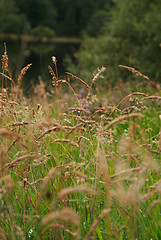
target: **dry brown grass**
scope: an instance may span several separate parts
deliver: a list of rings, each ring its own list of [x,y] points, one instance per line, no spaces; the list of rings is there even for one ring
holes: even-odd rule
[[[30,235],[36,239],[53,239],[85,239],[117,239],[125,235],[130,239],[147,239],[151,233],[151,227],[154,227],[153,222],[157,223],[155,211],[160,203],[161,182],[160,177],[160,162],[161,142],[160,125],[154,126],[155,117],[153,113],[150,117],[146,115],[146,101],[157,100],[156,105],[160,100],[160,96],[155,95],[149,96],[144,93],[137,92],[126,95],[116,106],[103,106],[93,93],[92,86],[105,69],[99,69],[89,86],[82,80],[69,73],[66,73],[80,82],[85,89],[85,96],[81,98],[78,97],[77,89],[64,79],[59,81],[55,57],[52,60],[55,66],[55,71],[49,67],[54,87],[57,87],[57,96],[52,98],[53,102],[49,104],[44,84],[40,83],[41,86],[35,88],[34,96],[37,102],[33,104],[22,96],[18,95],[14,87],[8,92],[1,94],[1,116],[0,141],[1,145],[0,156],[0,197],[1,203],[0,208],[1,212],[0,239],[26,239]],[[74,101],[69,104],[61,92],[64,82],[74,94]],[[19,87],[21,90],[21,80],[30,65],[27,65],[21,72],[18,81]],[[119,107],[126,99],[130,104],[127,108]],[[3,67],[5,73],[0,74],[5,77],[8,67],[5,63]],[[160,110],[157,109],[156,113],[159,121]],[[126,68],[138,74],[132,69]],[[147,226],[145,230],[143,225]]]

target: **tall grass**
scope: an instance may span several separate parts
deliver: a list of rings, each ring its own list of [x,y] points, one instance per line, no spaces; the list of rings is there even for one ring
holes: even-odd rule
[[[53,82],[53,96],[49,98],[42,82],[35,88],[32,102],[24,97],[21,88],[21,83],[23,76],[30,66],[25,67],[21,72],[17,83],[8,75],[7,69],[3,67],[1,75],[2,87],[1,92],[0,161],[0,239],[100,239],[157,239],[161,239],[161,232],[160,213],[161,209],[160,200],[161,185],[160,174],[161,136],[160,130],[161,124],[160,96],[157,90],[153,96],[144,93],[136,92],[127,95],[113,106],[100,96],[100,100],[94,93],[94,84],[106,68],[99,69],[89,85],[69,72],[66,79],[58,79],[56,62],[53,60],[55,69],[49,67]],[[69,77],[72,77],[81,84],[81,92],[70,84]],[[63,85],[67,85],[68,93],[62,91]],[[10,89],[8,89],[9,84],[4,85],[4,79],[10,82]]]

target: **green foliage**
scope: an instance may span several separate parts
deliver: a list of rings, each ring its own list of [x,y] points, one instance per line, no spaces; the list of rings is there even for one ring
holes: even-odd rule
[[[15,4],[14,0],[1,0],[0,5],[0,20],[1,24],[0,27],[0,32],[3,33],[13,33],[20,34],[23,32],[24,28],[24,27],[27,23],[27,21],[25,15],[21,13],[19,15],[18,10],[18,9],[16,5]]]
[[[39,25],[46,26],[53,28],[55,27],[55,24],[56,10],[52,1],[50,0],[45,0],[47,1],[41,0],[31,0],[25,1],[27,0],[18,1],[20,0],[15,0],[17,7],[18,5],[19,12],[23,12],[26,16],[32,28],[38,27]]]
[[[75,77],[84,88],[74,86],[64,79],[58,79],[55,73],[57,68],[56,61],[55,66],[49,69],[55,87],[51,93],[46,92],[44,83],[40,80],[40,85],[35,88],[33,99],[27,99],[22,95],[21,83],[17,87],[11,78],[1,73],[4,86],[8,87],[8,79],[13,85],[10,90],[4,88],[0,95],[1,101],[0,156],[0,210],[1,214],[0,229],[0,239],[47,239],[59,239],[63,238],[67,240],[109,239],[113,240],[118,239],[160,239],[160,177],[161,135],[160,131],[161,123],[160,92],[153,90],[151,97],[148,93],[134,92],[127,95],[128,87],[127,83],[120,85],[113,93],[113,89],[102,92],[98,99],[97,93],[92,86],[105,69],[101,68],[94,77],[90,85]],[[21,80],[28,68],[28,66],[21,71]],[[8,62],[8,58],[5,60],[3,55],[3,66]],[[64,85],[70,87],[64,89]]]
[[[102,33],[103,31],[103,27],[106,20],[107,22],[107,9],[101,9],[97,11],[92,14],[91,18],[90,18],[86,28],[86,32],[91,36],[97,36],[97,35]]]
[[[102,10],[107,4],[111,4],[112,0],[100,0],[102,1],[96,0],[97,1],[89,0],[81,0],[83,1],[77,0],[73,1],[69,0],[56,0],[55,3],[57,10],[58,14],[57,15],[57,22],[56,31],[58,34],[72,36],[81,36],[82,29],[88,31],[93,34],[93,33],[98,32],[97,31],[99,27],[101,28],[100,23],[101,25],[104,18],[104,11]],[[96,27],[92,24],[95,23],[96,15],[100,17],[101,15],[101,20],[97,21],[97,25]]]
[[[33,29],[32,30],[31,32],[33,36],[38,37],[48,37],[46,38],[50,37],[54,37],[55,35],[55,31],[49,28],[49,27],[38,25],[40,26],[38,26]]]
[[[98,66],[102,65],[108,68],[106,78],[106,82],[110,82],[114,83],[118,80],[118,76],[124,80],[128,80],[128,74],[123,74],[126,72],[121,70],[116,66],[119,64],[132,66],[151,78],[156,80],[160,80],[161,72],[160,64],[161,60],[160,48],[161,30],[161,17],[160,13],[161,5],[161,1],[155,1],[145,0],[140,2],[139,0],[130,1],[126,0],[121,1],[115,0],[115,4],[108,15],[108,21],[105,22],[104,27],[104,34],[98,34],[95,38],[85,35],[84,38],[83,43],[78,53],[75,55],[78,66],[73,67],[70,63],[68,70],[78,72],[81,68],[82,72],[82,77],[89,77],[88,71],[94,70]],[[86,69],[84,73],[84,69]]]
[[[11,22],[13,16],[12,26],[15,26],[15,28],[8,28],[4,25],[3,29],[0,29],[0,32],[5,32],[11,29],[13,30],[10,32],[18,33],[15,29],[18,23],[24,25],[28,24],[32,29],[36,29],[40,27],[40,26],[47,27],[56,32],[57,35],[70,36],[80,36],[82,31],[82,30],[86,29],[90,34],[94,34],[94,36],[96,32],[99,32],[106,18],[106,14],[105,8],[112,4],[112,0],[96,0],[98,1],[84,0],[81,1],[77,0],[73,1],[69,0],[54,0],[56,1],[48,0],[20,0],[5,0],[7,1],[2,0],[0,4],[0,11],[2,16],[3,14],[8,22]],[[21,19],[21,15],[24,15],[26,19],[26,23]],[[17,22],[14,20],[16,17]],[[96,19],[99,18],[99,21]]]
[[[17,99],[18,103],[10,106],[13,102],[8,99],[8,108],[4,108],[5,112],[1,125],[5,127],[0,130],[1,137],[0,142],[0,155],[1,159],[0,166],[0,195],[1,199],[0,204],[1,215],[0,230],[0,238],[4,237],[20,239],[60,239],[63,235],[64,239],[115,239],[145,239],[150,238],[159,240],[160,234],[159,214],[160,210],[160,169],[159,165],[160,157],[160,121],[159,117],[160,111],[159,99],[153,103],[150,98],[143,105],[144,95],[131,94],[131,97],[127,97],[128,101],[118,105],[119,112],[110,105],[100,109],[100,116],[97,108],[91,104],[93,96],[92,91],[88,98],[78,99],[69,103],[62,94],[60,100],[53,98],[49,106],[46,97],[46,93],[42,88],[35,93],[42,94],[33,107],[26,99]],[[133,110],[139,117],[139,110],[143,113],[144,117],[136,119],[131,118],[124,120],[119,117],[129,116],[128,107],[130,103],[137,108]],[[118,119],[121,119],[108,129],[107,125]],[[81,106],[85,110],[80,113],[76,108]],[[67,95],[68,101],[73,96]],[[63,108],[59,109],[59,104],[62,104]],[[13,89],[12,94],[17,94]],[[111,214],[107,214],[109,209]],[[74,114],[72,108],[75,108]],[[88,115],[85,114],[88,109]],[[94,115],[91,110],[94,110]]]
[[[117,81],[118,72],[117,61],[117,56],[114,51],[115,50],[117,50],[116,42],[117,40],[112,37],[108,37],[104,35],[97,38],[91,37],[89,37],[85,35],[84,40],[79,51],[75,54],[76,59],[76,63],[72,62],[71,62],[70,58],[66,58],[66,60],[65,61],[69,71],[77,75],[79,74],[81,78],[85,79],[88,83],[90,81],[91,77],[91,72],[95,73],[98,67],[100,68],[103,66],[107,66],[108,63],[108,68],[105,74],[105,79],[99,81],[103,87],[109,83],[113,80]],[[114,50],[112,52],[111,49],[113,49]]]

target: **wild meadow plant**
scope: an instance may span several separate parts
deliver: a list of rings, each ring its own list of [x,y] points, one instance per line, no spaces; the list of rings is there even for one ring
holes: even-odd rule
[[[134,92],[125,96],[113,105],[101,96],[97,96],[94,92],[94,87],[98,78],[102,77],[105,68],[98,69],[90,84],[70,73],[63,79],[58,79],[57,60],[53,57],[54,68],[49,65],[49,71],[52,77],[53,93],[49,95],[45,89],[45,85],[41,80],[39,85],[35,87],[32,101],[24,97],[21,87],[21,82],[30,64],[23,68],[18,78],[17,84],[9,75],[7,51],[5,46],[5,52],[2,58],[1,87],[0,102],[1,100],[0,145],[0,239],[82,239],[86,240],[91,239],[134,239],[161,239],[161,203],[160,157],[161,153],[161,112],[160,104],[161,100],[159,88],[151,95],[139,92]],[[69,81],[72,77],[80,84],[78,89]],[[126,66],[122,66],[135,73],[135,70]],[[62,90],[66,84],[68,93]],[[144,75],[140,73],[142,78],[147,80]],[[83,89],[80,96],[80,88]]]

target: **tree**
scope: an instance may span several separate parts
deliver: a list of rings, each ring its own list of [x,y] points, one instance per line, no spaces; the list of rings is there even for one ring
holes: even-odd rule
[[[21,14],[18,14],[18,9],[16,5],[14,0],[1,0],[0,3],[0,20],[2,24],[0,26],[0,32],[5,33],[15,33],[20,34],[23,30],[26,20],[25,15]]]
[[[107,6],[112,4],[112,0],[75,0],[38,0],[1,0],[0,5],[0,10],[1,16],[5,16],[5,20],[9,23],[14,24],[16,20],[23,25],[24,24],[28,24],[31,28],[31,33],[42,35],[48,34],[51,35],[53,30],[57,35],[66,36],[73,36],[80,37],[84,30],[90,34],[95,36],[99,32],[101,31],[103,24],[106,19],[106,10]],[[6,31],[6,27],[4,24],[3,31],[0,29],[1,32]],[[21,16],[22,16],[26,18],[25,23]],[[16,31],[13,27],[11,32]],[[15,20],[11,21],[14,15]]]
[[[51,1],[53,0],[24,0],[18,1],[20,0],[15,0],[17,7],[18,5],[19,12],[21,12],[25,14],[31,26],[31,28],[34,28],[40,26],[45,26],[50,28],[54,28],[56,24],[56,22],[55,20],[57,12],[53,2]]]
[[[111,10],[108,19],[104,25],[104,34],[99,34],[95,37],[90,37],[86,35],[84,37],[83,43],[79,51],[75,55],[77,62],[77,67],[74,68],[72,64],[68,61],[69,70],[72,71],[72,67],[76,74],[81,70],[82,72],[82,77],[88,78],[91,71],[102,65],[108,68],[106,78],[108,81],[115,82],[118,76],[122,77],[124,81],[128,79],[126,74],[124,75],[125,71],[121,71],[118,66],[118,64],[129,65],[134,67],[155,80],[159,80],[161,75],[161,56],[160,52],[161,50],[160,46],[161,40],[161,17],[160,13],[161,5],[161,1],[157,0],[154,1],[146,0],[141,1],[137,0],[130,1],[126,0],[114,0],[115,5]]]
[[[93,19],[91,23],[91,18],[95,18],[94,16],[97,11],[100,12],[100,10],[105,8],[106,5],[112,2],[112,0],[94,0],[96,1],[90,0],[73,0],[75,1],[67,0],[55,0],[55,4],[57,8],[58,13],[57,16],[57,28],[56,32],[60,35],[77,36],[77,37],[82,35],[82,30],[84,30],[88,31],[88,27],[90,29],[92,23],[93,25]],[[92,27],[92,31],[93,33],[93,28],[94,24]],[[96,22],[95,20],[94,25]],[[100,13],[99,16],[101,15]],[[97,25],[98,27],[98,22]]]

